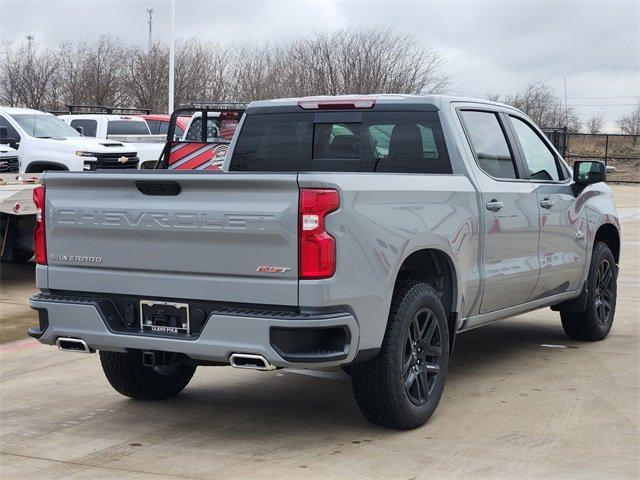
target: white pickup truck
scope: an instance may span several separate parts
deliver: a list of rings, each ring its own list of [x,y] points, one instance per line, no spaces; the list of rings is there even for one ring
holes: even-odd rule
[[[59,118],[86,137],[92,137],[120,141],[130,145],[137,151],[141,163],[147,161],[157,161],[163,149],[166,138],[166,134],[152,135],[147,123],[143,118],[132,115],[76,113],[65,115],[60,115]]]
[[[6,107],[0,107],[0,124],[1,136],[7,135],[4,139],[0,138],[0,143],[6,143],[18,151],[20,158],[20,172],[35,173],[55,170],[86,171],[109,168],[137,168],[139,160],[137,150],[120,142],[84,137],[79,133],[54,115],[33,109]]]

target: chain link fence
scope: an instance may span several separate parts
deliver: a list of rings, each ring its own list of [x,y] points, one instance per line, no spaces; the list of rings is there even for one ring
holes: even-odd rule
[[[569,164],[573,167],[573,162],[577,160],[601,160],[608,166],[614,167],[615,170],[607,172],[607,178],[609,182],[631,183],[640,183],[640,135],[568,133],[566,128],[544,128],[544,132]]]

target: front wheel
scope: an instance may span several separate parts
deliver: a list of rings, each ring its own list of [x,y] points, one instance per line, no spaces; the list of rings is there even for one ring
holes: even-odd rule
[[[353,365],[351,371],[353,390],[358,405],[363,414],[370,422],[385,427],[405,430],[415,428],[425,423],[435,411],[443,392],[449,357],[449,337],[445,312],[439,297],[429,284],[418,282],[406,282],[396,288],[393,299],[384,340],[379,354],[373,360]]]
[[[586,309],[583,313],[561,312],[561,321],[566,334],[571,338],[576,340],[595,341],[605,339],[611,330],[615,314],[617,291],[617,267],[612,252],[604,242],[596,242],[593,249],[592,257],[586,285],[587,293]]]
[[[196,366],[180,364],[151,367],[143,365],[142,350],[132,350],[127,353],[100,351],[100,358],[103,370],[111,386],[122,395],[141,400],[160,400],[170,398],[181,392],[190,381],[196,369]]]

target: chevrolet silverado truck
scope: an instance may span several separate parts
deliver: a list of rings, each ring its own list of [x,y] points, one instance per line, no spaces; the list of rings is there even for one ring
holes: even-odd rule
[[[231,143],[221,171],[152,170],[79,173],[46,173],[33,198],[40,211],[35,236],[37,294],[30,301],[40,321],[28,334],[64,351],[98,352],[106,378],[119,393],[132,398],[157,400],[175,396],[188,384],[198,365],[224,365],[253,369],[344,367],[351,377],[355,398],[365,417],[375,424],[400,429],[416,428],[432,415],[441,397],[456,335],[489,322],[547,306],[557,311],[568,337],[589,342],[604,339],[611,329],[616,305],[616,282],[620,252],[620,228],[603,162],[576,162],[572,171],[531,119],[516,109],[488,101],[442,96],[377,95],[256,101],[250,104]],[[171,148],[189,148],[189,142]]]
[[[82,171],[102,169],[137,168],[139,159],[136,150],[119,142],[84,137],[77,131],[52,114],[32,109],[5,107],[0,107],[0,128],[5,127],[9,136],[3,140],[17,150],[20,157],[20,173],[40,173],[46,171]]]

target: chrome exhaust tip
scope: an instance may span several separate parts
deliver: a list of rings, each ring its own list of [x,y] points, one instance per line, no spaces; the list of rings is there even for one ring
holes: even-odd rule
[[[233,353],[229,358],[231,366],[235,368],[248,369],[267,371],[276,369],[277,368],[273,365],[265,358],[261,355]]]
[[[92,351],[85,341],[81,339],[64,337],[61,337],[56,340],[56,344],[59,350],[64,351],[76,352],[81,353],[93,353]]]

